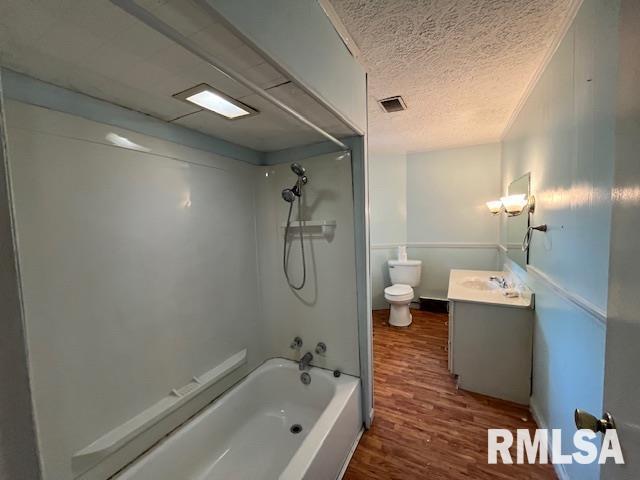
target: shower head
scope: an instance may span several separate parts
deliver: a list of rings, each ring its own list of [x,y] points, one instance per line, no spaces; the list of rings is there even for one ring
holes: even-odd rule
[[[294,202],[296,197],[302,197],[302,187],[309,181],[305,174],[305,169],[300,164],[296,163],[292,163],[290,167],[293,172],[298,176],[298,178],[294,186],[290,188],[286,188],[282,190],[281,195],[284,200],[289,203]]]
[[[305,175],[305,168],[300,165],[301,164],[296,163],[292,163],[290,168],[297,176],[302,177]]]
[[[296,195],[293,190],[294,189],[288,188],[284,188],[281,193],[283,200],[284,200],[289,203],[293,202],[295,199]]]

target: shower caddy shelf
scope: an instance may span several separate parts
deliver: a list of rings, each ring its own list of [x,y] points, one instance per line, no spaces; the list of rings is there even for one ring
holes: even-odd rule
[[[134,438],[163,419],[206,389],[227,375],[246,363],[247,349],[242,349],[212,369],[199,376],[194,376],[191,382],[177,389],[173,389],[168,395],[136,416],[110,431],[86,447],[73,454],[72,461],[74,468],[83,469],[92,467]]]
[[[302,225],[298,220],[293,220],[288,228],[297,230],[301,228],[305,229],[316,230],[317,232],[318,228],[324,236],[331,234],[337,225],[336,220],[314,220],[302,221]],[[286,222],[284,222],[279,226],[283,229],[286,228]]]

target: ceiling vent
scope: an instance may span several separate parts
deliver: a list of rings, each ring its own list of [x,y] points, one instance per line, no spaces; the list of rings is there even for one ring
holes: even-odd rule
[[[401,96],[394,96],[377,101],[385,112],[390,113],[406,110],[406,105]]]

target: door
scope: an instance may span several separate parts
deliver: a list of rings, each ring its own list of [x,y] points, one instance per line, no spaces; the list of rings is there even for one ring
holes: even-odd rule
[[[612,228],[611,236],[608,314],[605,367],[604,409],[613,415],[625,460],[625,465],[615,465],[610,462],[602,467],[602,480],[640,479],[640,352],[640,87],[640,3],[636,0],[622,0],[619,23],[619,58],[616,115],[616,133]]]

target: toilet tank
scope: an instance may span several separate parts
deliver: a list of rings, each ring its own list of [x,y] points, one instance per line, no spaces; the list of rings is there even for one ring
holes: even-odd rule
[[[388,263],[390,277],[392,284],[405,284],[414,287],[419,285],[421,276],[421,260],[389,260]]]

